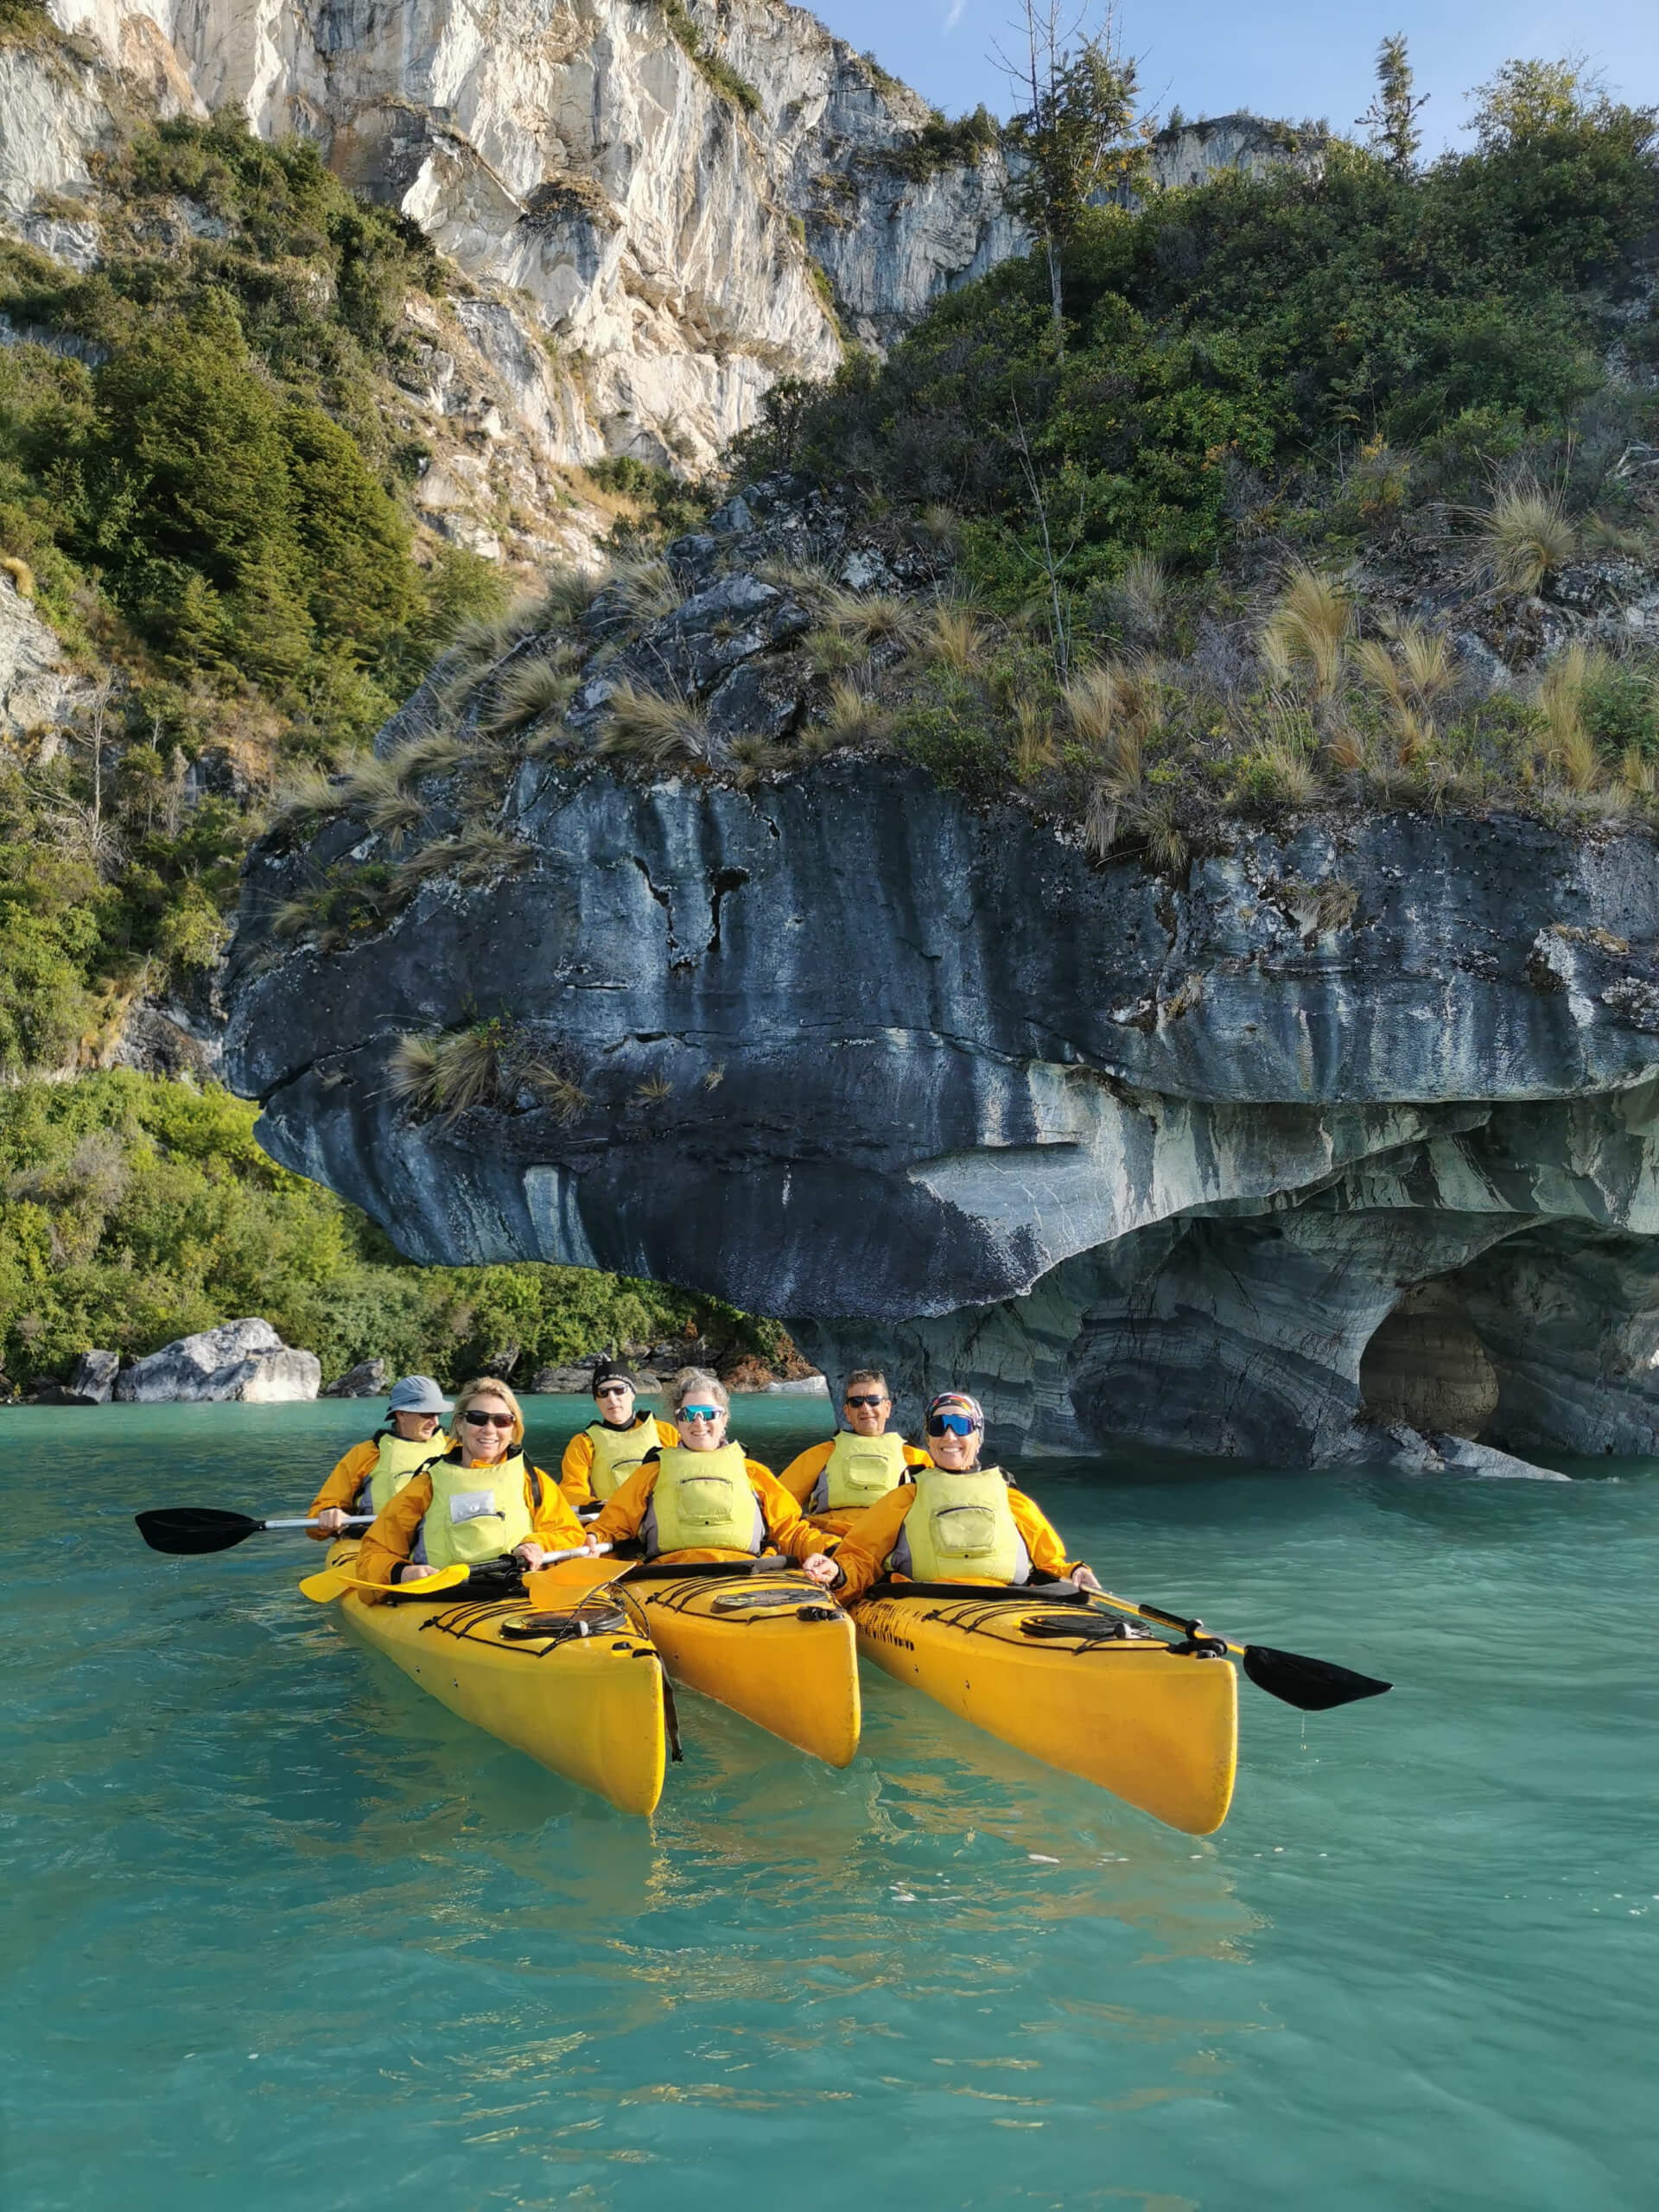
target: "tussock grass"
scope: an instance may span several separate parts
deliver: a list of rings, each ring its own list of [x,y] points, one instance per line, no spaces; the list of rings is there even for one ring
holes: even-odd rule
[[[467,747],[454,732],[438,731],[414,741],[391,756],[391,763],[400,782],[407,785],[452,773],[467,756]]]
[[[648,625],[672,614],[683,603],[687,594],[666,561],[659,557],[617,561],[606,577],[603,587],[635,620]]]
[[[493,702],[480,720],[480,730],[489,737],[505,736],[526,728],[550,712],[563,712],[576,689],[576,678],[570,671],[571,663],[578,657],[575,646],[563,645],[549,647],[514,665],[501,680]]]
[[[934,609],[924,634],[922,650],[927,658],[962,677],[975,675],[984,668],[990,649],[990,634],[982,621],[968,608],[945,601]]]
[[[640,690],[627,683],[619,684],[608,704],[609,721],[597,749],[605,755],[661,765],[678,760],[709,763],[715,747],[706,707],[681,695],[668,695]]]
[[[1536,594],[1549,575],[1571,562],[1577,551],[1577,533],[1557,492],[1545,489],[1534,481],[1524,480],[1498,488],[1475,537],[1480,560],[1491,572],[1500,590],[1524,594]]]
[[[1131,556],[1123,575],[1109,595],[1109,604],[1128,643],[1150,647],[1160,641],[1173,609],[1173,599],[1171,580],[1162,563],[1149,552],[1139,551]]]
[[[1306,674],[1317,701],[1328,702],[1337,695],[1346,664],[1353,614],[1352,603],[1338,578],[1300,563],[1293,564],[1261,634],[1261,658],[1277,682]]]
[[[400,864],[399,877],[412,885],[442,875],[453,874],[464,883],[476,884],[520,872],[533,864],[533,849],[512,836],[484,825],[465,827],[457,835],[422,848]]]

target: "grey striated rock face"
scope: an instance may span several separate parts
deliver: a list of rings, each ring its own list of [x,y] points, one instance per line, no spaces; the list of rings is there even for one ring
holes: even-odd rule
[[[900,766],[843,759],[746,792],[685,780],[624,785],[594,770],[527,764],[506,809],[530,867],[485,889],[433,880],[380,937],[327,957],[267,941],[263,923],[305,863],[267,847],[251,861],[232,982],[231,1080],[265,1103],[260,1137],[276,1157],[362,1205],[415,1257],[459,1263],[535,1256],[683,1281],[785,1317],[808,1358],[835,1374],[874,1352],[907,1401],[952,1377],[983,1396],[1005,1439],[1030,1451],[1097,1443],[1316,1464],[1427,1453],[1385,1433],[1400,1410],[1387,1396],[1369,1421],[1360,1378],[1368,1344],[1430,1285],[1446,1331],[1490,1365],[1498,1397],[1482,1436],[1514,1450],[1653,1451],[1659,1319],[1659,875],[1645,835],[1568,839],[1528,820],[1393,818],[1245,832],[1173,887],[1127,861],[1104,868],[1016,806],[981,812]],[[527,1093],[446,1126],[401,1110],[386,1080],[397,1037],[461,1027],[499,1008],[578,1076],[588,1103],[567,1122]],[[1462,1447],[1444,1435],[1431,1457],[1449,1466]]]
[[[175,1342],[122,1371],[113,1389],[118,1402],[137,1403],[232,1402],[277,1402],[315,1399],[321,1379],[320,1363],[314,1354],[284,1346],[274,1327],[262,1319],[243,1319]]]

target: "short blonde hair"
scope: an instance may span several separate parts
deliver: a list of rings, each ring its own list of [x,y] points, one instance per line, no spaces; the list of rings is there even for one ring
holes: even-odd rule
[[[475,1400],[486,1395],[499,1397],[512,1414],[512,1448],[516,1450],[522,1446],[524,1434],[524,1423],[521,1408],[512,1390],[499,1378],[486,1376],[470,1381],[456,1395],[449,1433],[452,1442],[459,1448],[464,1449],[460,1433],[463,1416]]]
[[[701,1369],[689,1368],[679,1370],[676,1379],[672,1399],[672,1409],[677,1414],[694,1395],[700,1400],[706,1399],[729,1414],[730,1400],[725,1387],[712,1373]]]

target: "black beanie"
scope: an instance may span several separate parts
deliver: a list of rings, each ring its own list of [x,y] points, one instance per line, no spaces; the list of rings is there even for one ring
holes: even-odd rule
[[[609,1382],[621,1382],[638,1393],[638,1379],[625,1367],[607,1357],[601,1360],[595,1364],[589,1389],[595,1397],[601,1384]]]

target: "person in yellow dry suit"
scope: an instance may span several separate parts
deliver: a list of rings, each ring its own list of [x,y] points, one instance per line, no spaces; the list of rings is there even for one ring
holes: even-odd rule
[[[329,1541],[343,1531],[351,1515],[383,1512],[417,1470],[448,1449],[448,1440],[438,1435],[441,1416],[454,1410],[435,1380],[424,1375],[399,1377],[389,1396],[387,1423],[370,1439],[352,1446],[334,1468],[308,1509],[308,1516],[319,1524],[311,1533],[319,1541]]]
[[[913,1484],[890,1491],[855,1522],[835,1552],[830,1587],[843,1602],[853,1602],[883,1575],[925,1583],[1011,1585],[1068,1577],[1086,1590],[1101,1587],[1090,1569],[1080,1561],[1068,1560],[1063,1541],[1039,1509],[998,1468],[978,1465],[984,1418],[976,1401],[963,1393],[945,1392],[931,1401],[925,1425],[933,1465],[916,1471]]]
[[[486,1377],[470,1383],[458,1394],[450,1448],[413,1477],[365,1532],[354,1573],[362,1580],[390,1586],[451,1565],[481,1566],[508,1554],[526,1569],[539,1565],[546,1551],[581,1548],[584,1531],[552,1478],[524,1461],[523,1415],[512,1392],[497,1379]],[[366,1603],[379,1600],[365,1592]]]
[[[795,1501],[765,1465],[747,1457],[741,1445],[726,1439],[730,1402],[723,1385],[704,1370],[688,1369],[677,1376],[672,1401],[677,1441],[651,1449],[639,1468],[613,1494],[586,1531],[594,1546],[640,1537],[648,1558],[686,1563],[740,1560],[773,1548],[798,1560],[817,1551],[822,1535],[801,1517]],[[834,1574],[829,1561],[820,1559],[813,1579],[828,1582]]]
[[[896,1487],[912,1480],[911,1470],[932,1465],[930,1456],[887,1430],[893,1409],[886,1379],[880,1370],[859,1369],[849,1376],[842,1399],[845,1426],[833,1438],[811,1446],[782,1470],[778,1480],[799,1503],[804,1516],[826,1535],[843,1535],[859,1516]]]
[[[569,1440],[562,1459],[560,1487],[569,1503],[579,1512],[605,1503],[638,1467],[652,1447],[676,1445],[678,1434],[670,1424],[635,1408],[637,1382],[632,1373],[607,1359],[596,1365],[590,1385],[599,1416]]]

